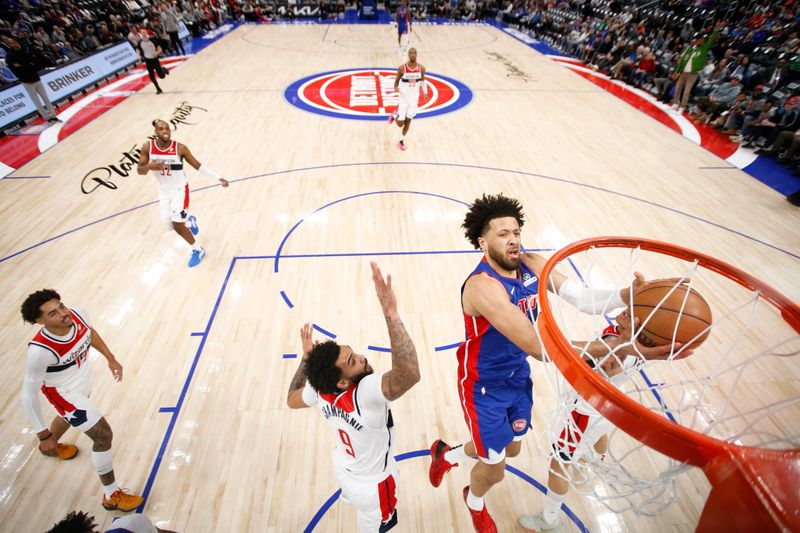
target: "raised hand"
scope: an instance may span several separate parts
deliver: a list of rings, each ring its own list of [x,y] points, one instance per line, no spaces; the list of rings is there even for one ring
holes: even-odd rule
[[[387,275],[386,279],[384,280],[381,270],[375,262],[371,262],[372,276],[377,296],[379,300],[384,316],[389,316],[397,313],[397,306],[396,297],[393,290],[391,275]]]
[[[307,323],[301,328],[300,333],[303,351],[303,357],[304,359],[308,356],[309,352],[313,349],[314,345],[312,338],[313,331],[311,323]]]

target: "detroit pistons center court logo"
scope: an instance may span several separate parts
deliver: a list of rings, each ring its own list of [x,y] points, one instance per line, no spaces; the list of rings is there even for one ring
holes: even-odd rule
[[[399,95],[394,89],[396,69],[376,68],[361,68],[327,72],[310,76],[296,81],[286,88],[284,95],[287,102],[303,110],[322,115],[339,118],[363,120],[386,120],[389,114],[395,111],[398,105]],[[428,82],[429,96],[424,102],[420,99],[419,110],[415,118],[425,118],[455,111],[469,104],[473,97],[473,93],[467,86],[456,80],[442,75],[426,73],[426,78]]]

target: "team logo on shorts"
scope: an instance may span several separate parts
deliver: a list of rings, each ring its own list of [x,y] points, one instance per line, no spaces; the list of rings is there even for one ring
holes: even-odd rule
[[[297,81],[288,86],[284,92],[285,99],[291,104],[303,110],[331,117],[364,120],[384,120],[398,107],[399,95],[394,89],[395,69],[374,68],[370,69],[350,69],[316,74]],[[467,86],[456,80],[442,75],[426,73],[429,98],[423,102],[421,97],[417,118],[429,117],[451,112],[466,106],[473,99],[473,93]]]
[[[527,426],[527,422],[523,419],[516,419],[512,424],[513,430],[516,432],[520,432],[524,430]]]

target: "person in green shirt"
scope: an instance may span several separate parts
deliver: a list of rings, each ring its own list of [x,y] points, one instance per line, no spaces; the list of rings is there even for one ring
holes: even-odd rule
[[[690,41],[690,45],[686,48],[679,58],[673,74],[676,81],[675,91],[673,99],[673,107],[677,107],[679,110],[685,108],[688,102],[693,87],[698,77],[698,75],[705,65],[708,52],[715,42],[718,36],[719,32],[724,26],[724,21],[716,21],[714,30],[702,44],[700,37],[695,37]]]

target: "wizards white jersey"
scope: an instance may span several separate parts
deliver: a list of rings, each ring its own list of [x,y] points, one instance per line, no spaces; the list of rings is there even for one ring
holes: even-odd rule
[[[87,319],[73,308],[68,310],[74,322],[68,333],[64,337],[55,336],[43,327],[29,343],[28,353],[29,357],[40,358],[48,361],[43,382],[43,387],[52,387],[64,390],[71,390],[83,387],[91,378],[88,354],[91,341],[91,327]]]
[[[622,370],[617,374],[606,379],[617,388],[621,390],[623,386],[631,377],[631,375],[636,367],[641,361],[637,356],[626,356],[621,362]],[[592,416],[602,416],[591,405],[575,391],[575,397],[573,410],[583,415]],[[601,336],[604,338],[611,337],[617,337],[620,335],[618,326],[614,325],[610,325],[604,331]]]
[[[334,461],[352,475],[364,481],[380,481],[396,467],[393,451],[394,439],[393,421],[388,401],[381,390],[382,375],[371,374],[365,377],[355,386],[338,394],[319,394],[307,383],[302,394],[304,402],[309,406],[316,405],[333,429],[337,445],[334,452]]]
[[[411,94],[418,94],[419,83],[422,78],[421,65],[417,64],[415,68],[411,69],[405,62],[403,65],[403,73],[401,77],[399,87],[401,94],[405,92]]]
[[[162,197],[169,197],[184,194],[188,184],[183,162],[178,152],[178,141],[172,140],[169,146],[165,149],[159,148],[156,140],[151,138],[149,150],[151,162],[157,162],[162,163],[162,168],[157,171],[155,170],[151,171],[158,181],[160,193]]]

